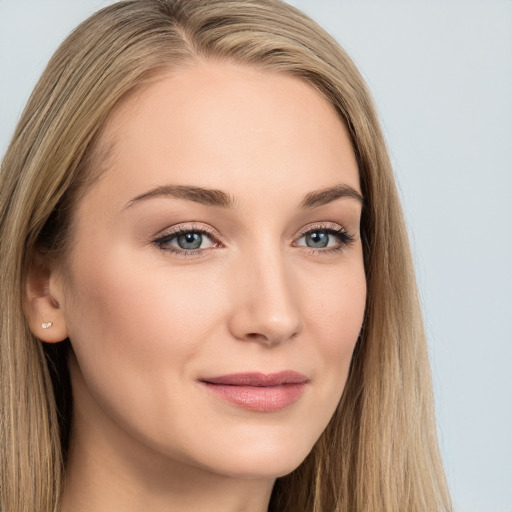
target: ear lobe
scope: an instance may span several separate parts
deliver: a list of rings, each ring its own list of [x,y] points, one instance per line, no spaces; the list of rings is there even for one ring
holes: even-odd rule
[[[56,278],[56,272],[51,268],[55,265],[46,257],[37,252],[34,258],[27,277],[26,288],[24,297],[23,308],[32,334],[44,342],[53,343],[65,340],[68,336],[64,313],[58,299],[62,296],[62,287]]]

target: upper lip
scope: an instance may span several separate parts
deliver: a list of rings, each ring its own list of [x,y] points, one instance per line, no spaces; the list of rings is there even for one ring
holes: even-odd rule
[[[309,379],[304,375],[295,371],[288,370],[275,373],[249,372],[243,373],[237,373],[219,376],[204,378],[199,380],[206,383],[214,384],[242,386],[268,387],[289,384],[302,384],[308,382]]]

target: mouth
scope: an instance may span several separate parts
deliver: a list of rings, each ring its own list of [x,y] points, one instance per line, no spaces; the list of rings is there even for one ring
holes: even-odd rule
[[[291,405],[300,399],[309,381],[306,376],[297,372],[288,370],[283,372],[268,374],[258,372],[240,373],[199,379],[199,383],[205,387],[216,396],[238,406],[252,411],[263,412],[272,412],[281,410]]]

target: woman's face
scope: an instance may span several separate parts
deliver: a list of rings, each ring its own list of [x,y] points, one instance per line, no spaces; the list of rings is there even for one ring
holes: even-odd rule
[[[71,370],[76,411],[74,418],[76,433],[84,439],[108,439],[106,446],[120,457],[157,456],[177,464],[232,476],[271,478],[290,472],[305,458],[329,421],[342,395],[354,347],[362,324],[366,295],[366,286],[359,229],[361,209],[358,170],[347,132],[331,105],[309,85],[297,78],[224,63],[203,63],[171,73],[131,97],[114,113],[101,137],[114,145],[107,171],[86,192],[77,205],[71,252],[65,267],[52,283],[74,351]]]

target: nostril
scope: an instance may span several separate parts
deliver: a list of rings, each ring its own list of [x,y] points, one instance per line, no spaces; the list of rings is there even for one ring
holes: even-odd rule
[[[246,335],[246,339],[259,342],[268,343],[270,342],[268,337],[263,334],[254,332],[256,333],[247,333]]]

